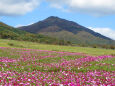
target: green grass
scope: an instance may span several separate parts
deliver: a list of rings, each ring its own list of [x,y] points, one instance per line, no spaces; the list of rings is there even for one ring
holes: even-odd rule
[[[34,49],[45,50],[60,51],[74,52],[78,52],[87,54],[92,55],[106,55],[115,54],[115,50],[108,49],[94,48],[84,47],[80,47],[66,46],[53,45],[43,44],[30,42],[20,41],[8,40],[0,39],[0,47],[4,47],[19,48],[25,48]]]
[[[109,59],[111,58],[103,60],[102,60],[98,62],[96,61],[89,63],[86,64],[92,64],[90,66],[84,67],[83,66],[83,70],[90,70],[88,69],[93,70],[100,70],[111,71],[115,71],[115,65],[114,67],[115,62],[115,58],[113,58]]]
[[[83,58],[85,56],[81,56],[77,55],[79,56],[75,55],[77,56],[69,56],[57,57],[53,58],[51,57],[40,59],[39,58],[38,62],[45,63],[56,63],[61,62],[61,59],[66,59],[67,61],[72,60],[74,60],[78,58]]]

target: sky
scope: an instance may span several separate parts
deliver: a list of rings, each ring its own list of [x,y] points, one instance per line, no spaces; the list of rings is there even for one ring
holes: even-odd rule
[[[29,25],[42,20],[50,16],[56,16],[65,19],[73,21],[79,24],[89,28],[90,29],[94,30],[96,32],[101,33],[101,34],[111,38],[115,40],[115,4],[115,0],[0,0],[0,21],[1,21],[11,26],[13,26],[15,27]]]

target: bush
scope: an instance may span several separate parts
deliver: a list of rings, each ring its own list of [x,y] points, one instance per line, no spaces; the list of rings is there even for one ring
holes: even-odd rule
[[[8,43],[9,46],[14,46],[14,44],[12,43]]]
[[[115,46],[111,45],[110,48],[111,49],[115,49]]]

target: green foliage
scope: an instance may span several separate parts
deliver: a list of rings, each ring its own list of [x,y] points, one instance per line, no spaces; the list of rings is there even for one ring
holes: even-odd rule
[[[53,44],[66,45],[70,45],[71,43],[72,42],[61,40],[59,40],[55,38],[49,37],[39,34],[34,34],[30,33],[17,29],[11,27],[2,23],[0,23],[0,38],[5,39],[10,39],[15,40],[26,41],[37,42],[42,43]]]

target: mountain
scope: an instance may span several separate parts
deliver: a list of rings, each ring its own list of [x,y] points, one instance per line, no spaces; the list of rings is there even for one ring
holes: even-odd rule
[[[28,41],[37,42],[51,44],[55,44],[66,45],[71,44],[71,42],[62,40],[58,40],[58,39],[46,36],[39,34],[33,34],[19,29],[11,27],[12,26],[9,26],[2,22],[0,22],[0,38],[5,39],[19,40]]]
[[[19,27],[19,29],[32,33],[36,33],[36,34],[38,33],[48,36],[57,38],[63,40],[71,41],[72,43],[85,44],[114,44],[115,46],[115,41],[98,33],[95,32],[83,26],[79,25],[79,24],[72,21],[67,21],[69,20],[59,18],[59,17],[58,17],[53,16],[49,17],[46,19],[42,21],[40,21],[31,25],[27,26]]]

